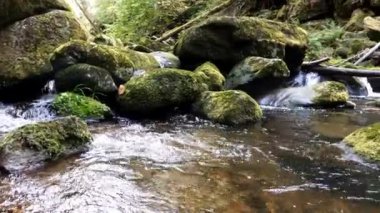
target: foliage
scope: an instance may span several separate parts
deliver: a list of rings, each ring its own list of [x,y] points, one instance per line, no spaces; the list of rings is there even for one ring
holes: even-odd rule
[[[332,56],[334,50],[337,46],[337,42],[343,35],[345,31],[342,26],[337,25],[334,21],[330,21],[322,26],[315,27],[309,30],[309,46],[307,56],[306,54],[307,59],[314,59],[323,57],[328,56]]]

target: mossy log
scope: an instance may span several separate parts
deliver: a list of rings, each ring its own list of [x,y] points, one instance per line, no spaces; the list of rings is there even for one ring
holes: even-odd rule
[[[359,69],[345,68],[329,66],[321,66],[317,65],[319,66],[302,66],[304,72],[313,72],[318,73],[324,75],[336,75],[347,76],[366,77],[380,77],[380,70],[375,70]]]

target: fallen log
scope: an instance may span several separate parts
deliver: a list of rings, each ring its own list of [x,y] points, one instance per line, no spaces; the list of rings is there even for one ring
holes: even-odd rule
[[[322,75],[336,75],[347,76],[366,77],[380,77],[380,70],[373,70],[359,69],[345,68],[329,66],[311,66],[307,67],[303,67],[303,71],[306,72],[313,72],[318,73]]]

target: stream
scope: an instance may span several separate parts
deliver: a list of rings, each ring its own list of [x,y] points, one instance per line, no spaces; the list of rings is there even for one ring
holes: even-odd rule
[[[218,125],[190,115],[174,115],[167,121],[134,121],[119,117],[113,121],[100,123],[92,122],[88,123],[95,139],[85,152],[58,161],[30,167],[9,176],[0,177],[0,208],[19,208],[27,212],[364,212],[368,213],[380,211],[380,170],[378,165],[369,163],[353,153],[350,148],[341,143],[342,138],[358,128],[379,121],[380,117],[379,109],[366,107],[362,103],[366,100],[354,99],[358,106],[356,110],[315,110],[304,108],[289,109],[285,108],[264,107],[265,120],[261,123],[237,128]],[[51,96],[46,96],[28,105],[0,105],[0,135],[25,124],[55,118],[46,106],[51,100]]]

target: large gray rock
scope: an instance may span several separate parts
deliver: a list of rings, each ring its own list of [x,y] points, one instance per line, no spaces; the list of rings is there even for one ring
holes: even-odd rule
[[[86,37],[79,24],[75,19],[70,12],[60,11],[54,11],[44,14],[30,17],[8,26],[0,31],[0,98],[10,94],[9,90],[13,93],[23,94],[35,90],[40,90],[48,77],[53,74],[52,70],[48,62],[49,55],[60,45],[74,39],[85,39]]]

